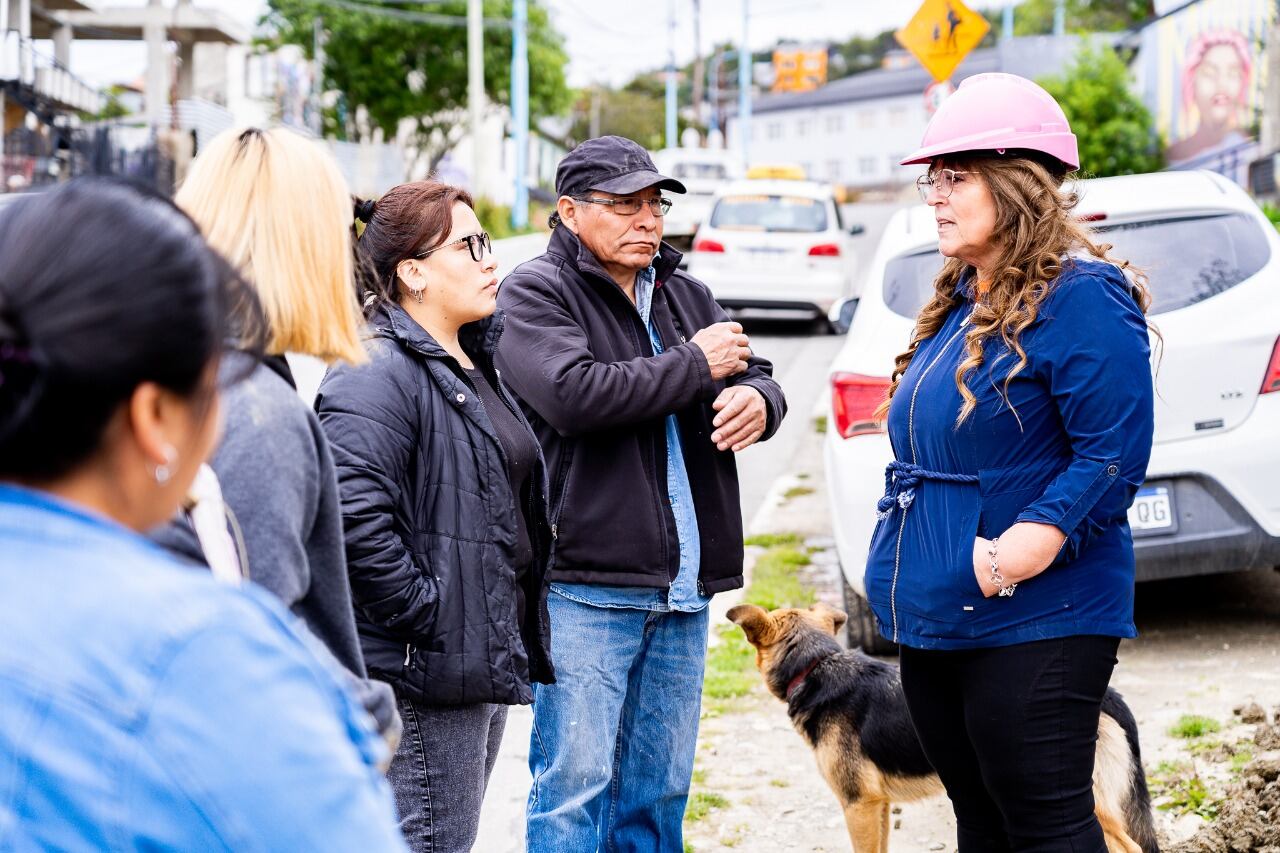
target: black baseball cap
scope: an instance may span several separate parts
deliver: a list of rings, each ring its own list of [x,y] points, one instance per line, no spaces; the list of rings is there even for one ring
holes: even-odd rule
[[[603,136],[582,142],[564,157],[557,168],[556,189],[558,195],[575,197],[592,190],[625,195],[653,186],[679,193],[687,193],[686,188],[680,181],[660,174],[646,150],[634,141],[620,136]]]

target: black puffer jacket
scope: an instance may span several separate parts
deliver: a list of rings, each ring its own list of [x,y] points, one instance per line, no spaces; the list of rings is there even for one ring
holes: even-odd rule
[[[336,366],[321,383],[315,407],[333,450],[340,488],[348,564],[362,648],[371,675],[388,680],[415,700],[431,704],[495,703],[524,705],[532,701],[531,681],[552,683],[546,574],[551,538],[545,510],[546,480],[541,461],[533,475],[532,506],[526,509],[535,565],[524,575],[524,630],[519,627],[513,558],[517,536],[515,503],[502,450],[480,399],[457,371],[457,363],[401,307],[381,306],[370,320],[375,334],[367,347],[372,363],[360,367]],[[504,324],[501,314],[463,328],[459,341],[472,359],[500,389],[492,357]],[[502,390],[505,401],[518,411],[514,401]]]

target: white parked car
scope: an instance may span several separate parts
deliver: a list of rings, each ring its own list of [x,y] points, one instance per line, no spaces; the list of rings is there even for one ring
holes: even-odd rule
[[[754,179],[730,183],[717,192],[709,219],[698,229],[688,272],[708,285],[718,302],[728,310],[758,308],[803,312],[823,317],[837,300],[853,296],[857,260],[851,248],[852,233],[861,233],[861,226],[846,227],[829,185],[806,181]]]
[[[664,218],[664,240],[682,251],[688,251],[699,226],[709,214],[715,192],[727,182],[740,178],[743,170],[736,153],[723,149],[705,148],[669,148],[654,152],[653,158],[660,173],[680,180],[688,190],[686,194],[668,193],[674,205]]]
[[[1250,198],[1236,184],[1209,172],[1165,172],[1082,182],[1078,214],[1093,225],[1118,258],[1128,259],[1147,272],[1154,297],[1150,318],[1163,336],[1163,353],[1157,362],[1154,446],[1146,480],[1128,514],[1136,551],[1138,581],[1280,566],[1280,302],[1280,237]],[[831,365],[831,405],[824,454],[836,543],[844,577],[850,642],[884,654],[893,647],[879,637],[865,600],[863,578],[876,505],[884,490],[884,467],[893,457],[886,434],[871,415],[885,392],[894,357],[905,348],[916,314],[932,290],[932,281],[941,266],[933,211],[923,204],[895,213],[879,245],[845,345]]]

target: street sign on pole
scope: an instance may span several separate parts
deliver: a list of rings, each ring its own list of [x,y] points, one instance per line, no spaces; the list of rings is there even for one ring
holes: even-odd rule
[[[967,54],[982,41],[990,27],[984,16],[967,7],[961,0],[925,0],[910,21],[901,29],[895,32],[896,41],[916,57],[936,81],[947,80]]]
[[[529,91],[527,41],[527,0],[514,0],[512,21],[513,37],[513,48],[511,82],[511,110],[513,127],[512,132],[514,147],[515,192],[511,212],[511,223],[514,229],[521,230],[528,225],[528,191],[527,182],[529,131]]]

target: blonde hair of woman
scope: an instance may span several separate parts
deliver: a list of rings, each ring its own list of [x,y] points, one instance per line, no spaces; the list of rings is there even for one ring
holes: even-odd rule
[[[253,282],[269,324],[268,354],[301,353],[330,362],[341,360],[356,364],[366,361],[360,338],[362,317],[354,290],[351,244],[351,195],[336,162],[320,143],[283,127],[266,130],[251,128],[220,133],[195,160],[174,201],[197,222],[209,243]]]

